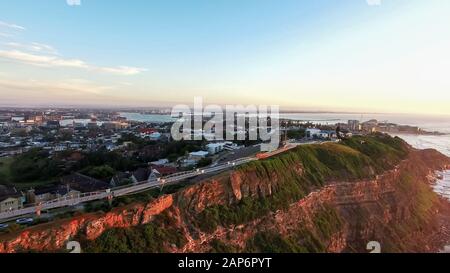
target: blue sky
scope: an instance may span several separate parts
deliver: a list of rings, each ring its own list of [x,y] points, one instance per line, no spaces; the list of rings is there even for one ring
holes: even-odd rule
[[[81,6],[69,6],[65,0],[17,0],[0,2],[0,105],[25,104],[69,104],[147,106],[192,102],[194,96],[202,96],[207,103],[279,104],[284,109],[402,112],[448,113],[450,83],[444,71],[449,68],[450,56],[447,49],[450,43],[449,18],[450,2],[435,0],[381,0],[381,5],[371,6],[364,0],[177,0],[139,0],[127,1],[81,0]]]

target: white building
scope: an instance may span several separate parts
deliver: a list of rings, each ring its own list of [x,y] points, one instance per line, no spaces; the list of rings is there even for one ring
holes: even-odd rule
[[[242,148],[246,146],[240,146],[232,142],[225,142],[225,144],[224,149],[230,151],[237,150]]]
[[[219,153],[224,150],[225,144],[226,143],[211,143],[206,146],[209,154],[212,155]]]
[[[169,160],[167,159],[159,159],[158,161],[150,162],[151,165],[160,166],[165,166],[163,165],[169,164]]]
[[[321,130],[319,129],[313,128],[309,128],[307,129],[306,130],[306,137],[309,138],[319,137],[321,132]]]
[[[149,138],[152,140],[156,141],[160,139],[162,135],[160,134],[162,133],[157,132],[153,132],[155,133],[150,134]]]
[[[195,161],[200,161],[202,159],[206,158],[209,154],[209,152],[205,151],[198,151],[196,152],[191,152],[189,155],[189,159]]]

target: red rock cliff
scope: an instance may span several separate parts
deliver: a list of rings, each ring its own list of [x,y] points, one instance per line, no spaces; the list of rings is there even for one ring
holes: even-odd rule
[[[441,235],[443,226],[447,224],[441,221],[441,215],[450,213],[449,205],[434,194],[429,187],[435,170],[446,168],[449,164],[449,159],[432,150],[418,151],[411,149],[408,156],[394,168],[370,179],[346,181],[342,179],[334,181],[327,181],[326,185],[314,189],[302,198],[294,202],[287,208],[267,213],[250,221],[237,225],[218,225],[214,230],[204,231],[195,224],[197,218],[206,208],[233,205],[246,198],[262,198],[267,197],[280,190],[283,185],[282,172],[276,171],[262,173],[251,169],[239,170],[213,178],[170,195],[166,195],[146,204],[138,203],[115,209],[107,213],[95,213],[78,216],[74,218],[36,226],[19,232],[0,236],[0,252],[35,251],[56,251],[64,249],[66,242],[81,234],[88,240],[95,240],[106,230],[114,228],[129,228],[149,223],[158,215],[166,211],[174,219],[178,229],[182,231],[186,243],[179,247],[172,245],[166,247],[166,251],[179,252],[202,252],[211,250],[211,243],[218,241],[233,247],[236,251],[244,251],[248,245],[248,241],[258,233],[265,232],[274,232],[287,238],[301,230],[320,241],[328,252],[364,251],[365,243],[372,240],[379,240],[390,251],[435,251],[445,240]],[[331,208],[340,222],[329,232],[324,232],[316,221],[323,208]],[[289,165],[289,175],[302,177],[305,173],[301,163]]]

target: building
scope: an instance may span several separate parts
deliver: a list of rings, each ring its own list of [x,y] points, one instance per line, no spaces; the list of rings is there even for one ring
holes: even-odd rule
[[[150,139],[151,140],[153,141],[157,141],[161,139],[162,135],[162,134],[158,132],[155,132],[153,133],[148,136]]]
[[[2,212],[6,212],[23,208],[23,204],[25,200],[25,199],[22,194],[23,193],[18,192],[15,188],[8,187],[3,185],[0,185],[0,213]]]
[[[110,182],[110,186],[112,187],[116,187],[125,185],[133,183],[134,181],[132,178],[132,174],[128,172],[119,172],[111,178]]]
[[[150,177],[149,175],[149,180],[154,180],[170,175],[174,174],[178,171],[177,170],[175,167],[165,166],[159,166],[157,167],[153,167],[151,170]]]
[[[133,183],[138,183],[148,181],[150,180],[151,170],[150,168],[140,168],[132,172],[131,178]]]
[[[104,122],[102,125],[103,128],[107,130],[119,130],[126,129],[130,127],[130,124],[125,122]]]
[[[23,206],[23,204],[20,197],[16,196],[10,197],[3,196],[5,197],[0,197],[0,213],[15,210],[21,209]]]
[[[348,120],[348,129],[352,131],[361,131],[361,125],[359,121],[357,120]]]
[[[155,171],[162,176],[166,176],[171,175],[177,173],[177,168],[169,166],[152,166],[151,168],[152,172]]]
[[[225,142],[224,149],[224,150],[231,151],[237,150],[242,148],[246,146],[240,146],[232,142]]]
[[[189,160],[195,161],[197,162],[201,160],[202,159],[206,158],[209,154],[209,152],[205,151],[199,151],[195,152],[191,152],[189,155]]]
[[[59,129],[60,127],[60,122],[57,120],[48,120],[47,122],[46,120],[46,124],[45,127],[49,129]]]
[[[157,161],[151,162],[150,165],[153,166],[163,166],[167,164],[169,164],[169,160],[167,159],[160,159]]]
[[[74,198],[80,195],[80,192],[72,189],[66,185],[59,185],[57,186],[47,187],[34,190],[34,189],[28,191],[26,195],[26,200],[28,204],[36,204],[45,202],[53,200],[60,198]]]
[[[206,147],[208,151],[209,154],[212,155],[222,152],[225,148],[225,143],[209,143],[211,144],[207,144]]]
[[[306,130],[306,136],[307,138],[311,138],[318,137],[321,132],[321,130],[316,128],[309,128],[307,129]]]
[[[376,132],[377,130],[378,125],[378,121],[374,119],[367,121],[362,123],[362,130],[366,131],[367,132]]]
[[[337,138],[337,134],[336,131],[330,130],[321,130],[321,131],[318,135],[320,138],[327,139]]]
[[[74,190],[83,193],[99,191],[102,191],[110,188],[109,184],[100,180],[94,178],[78,173],[74,173],[74,174],[62,177],[60,180],[62,185],[68,187],[72,190]]]

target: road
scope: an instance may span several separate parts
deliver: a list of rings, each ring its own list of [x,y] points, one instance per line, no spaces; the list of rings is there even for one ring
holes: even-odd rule
[[[215,173],[229,169],[258,159],[249,157],[239,159],[211,167],[178,173],[159,179],[138,183],[132,186],[111,189],[103,191],[79,194],[78,196],[70,198],[61,198],[49,201],[36,206],[28,207],[21,209],[0,213],[0,221],[4,222],[9,219],[27,215],[34,214],[38,211],[49,210],[63,207],[74,206],[84,203],[99,200],[123,196],[169,185],[178,183],[187,179],[202,175]]]

